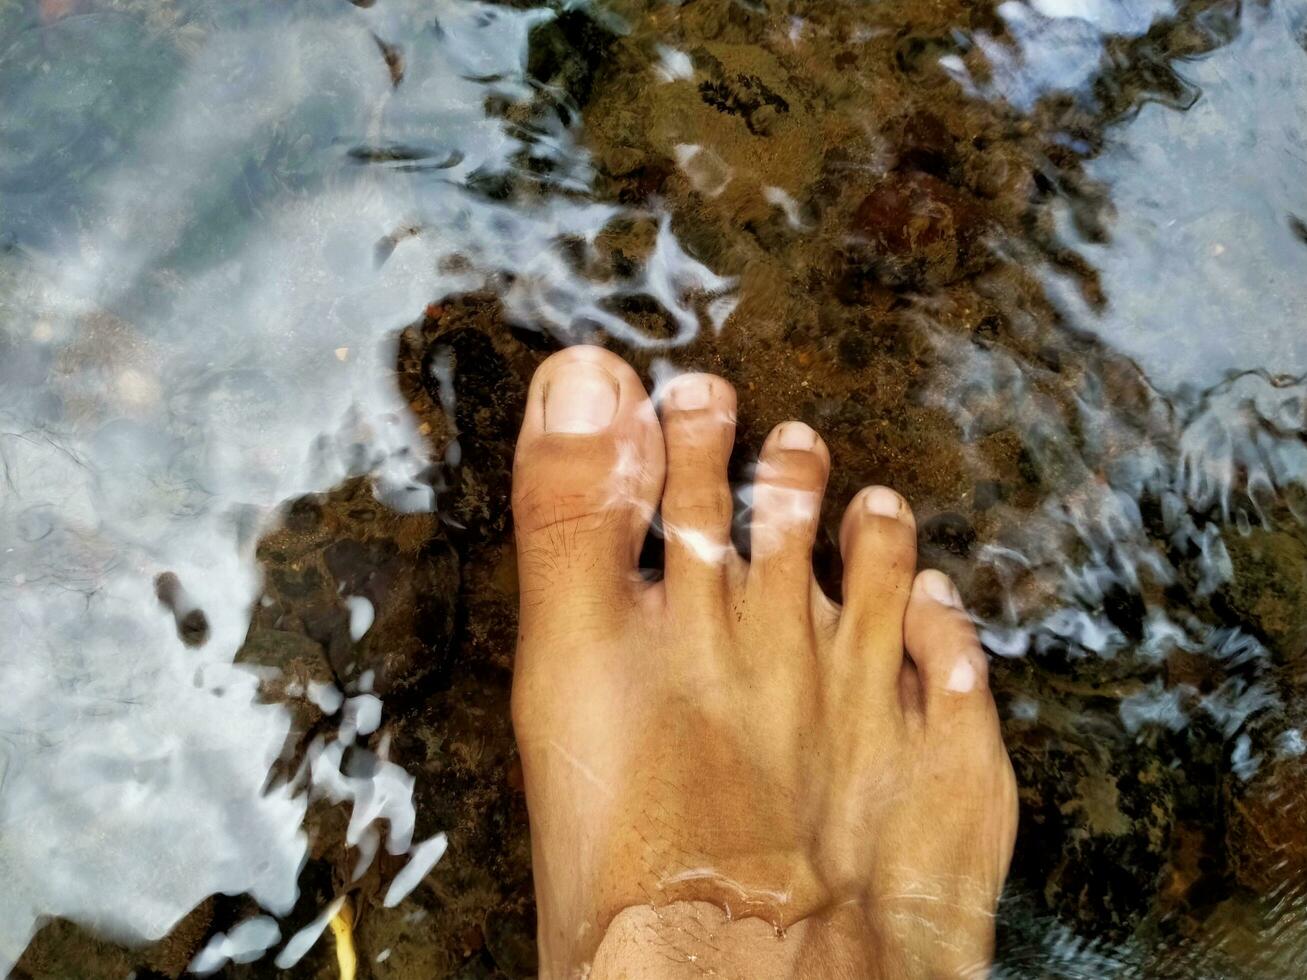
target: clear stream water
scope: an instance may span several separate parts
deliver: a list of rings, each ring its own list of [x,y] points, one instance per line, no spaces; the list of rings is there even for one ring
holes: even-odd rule
[[[476,781],[445,779],[415,742],[441,726],[350,655],[386,618],[378,595],[340,583],[330,600],[345,626],[329,666],[295,679],[242,654],[270,597],[266,540],[297,513],[290,503],[367,477],[377,508],[448,530],[463,563],[453,644],[474,647],[488,585],[469,558],[503,542],[503,519],[470,551],[449,494],[476,475],[478,432],[459,410],[500,389],[464,347],[421,361],[439,396],[423,410],[403,388],[404,331],[461,294],[498,304],[487,334],[516,371],[550,346],[598,336],[657,372],[709,366],[741,382],[746,429],[795,413],[829,430],[849,482],[898,482],[922,501],[927,558],[957,574],[982,623],[1023,793],[1023,835],[1003,916],[1000,969],[1010,976],[1301,976],[1307,968],[1307,821],[1307,7],[1299,0],[1246,3],[1088,0],[876,6],[831,2],[504,6],[460,0],[256,3],[0,0],[0,971],[26,977],[174,975],[183,967],[332,975],[331,934],[317,942],[336,894],[352,896],[363,976],[529,976],[531,954],[503,937],[487,878],[464,873],[454,814],[478,806],[506,825],[520,814]],[[513,754],[502,726],[488,723],[467,769]],[[343,837],[347,858],[328,887],[304,878]],[[184,920],[194,926],[168,961],[150,952]],[[456,904],[481,925],[455,930],[437,909]],[[921,421],[898,444],[878,419]],[[866,418],[840,404],[873,390]],[[190,914],[211,896],[229,896],[216,914]],[[438,684],[458,690],[457,655]]]

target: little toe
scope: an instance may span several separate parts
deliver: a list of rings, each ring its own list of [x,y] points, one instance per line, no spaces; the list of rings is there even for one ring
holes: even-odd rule
[[[916,668],[928,722],[942,721],[984,710],[992,711],[992,699],[989,692],[987,660],[973,624],[954,585],[947,575],[934,569],[920,572],[914,581],[904,621],[904,634],[907,650]]]

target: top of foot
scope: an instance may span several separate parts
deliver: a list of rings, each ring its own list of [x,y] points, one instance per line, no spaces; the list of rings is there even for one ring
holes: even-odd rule
[[[733,388],[718,376],[684,375],[665,387],[656,409],[633,370],[609,351],[577,346],[548,358],[533,381],[514,465],[514,512],[521,586],[521,630],[514,686],[514,718],[526,778],[540,914],[542,978],[567,977],[590,962],[617,917],[679,903],[706,903],[727,919],[753,918],[779,930],[852,912],[886,975],[963,975],[984,970],[992,949],[992,916],[1010,857],[1016,825],[1016,790],[988,687],[986,659],[957,592],[939,572],[916,573],[916,527],[908,503],[886,487],[867,487],[850,502],[841,527],[844,607],[827,598],[813,579],[811,553],[831,460],[819,435],[800,421],[778,425],[761,449],[747,508],[752,557],[746,562],[730,543],[733,497],[726,478],[737,406]],[[665,540],[665,574],[653,582],[636,567],[642,544],[656,518]],[[670,957],[699,955],[671,944]]]

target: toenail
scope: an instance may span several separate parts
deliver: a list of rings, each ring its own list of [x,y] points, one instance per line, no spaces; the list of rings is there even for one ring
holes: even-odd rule
[[[865,508],[870,514],[898,519],[903,509],[903,500],[897,493],[885,487],[873,487],[866,492],[863,502]]]
[[[671,407],[681,411],[690,411],[702,409],[708,406],[712,397],[712,380],[704,375],[689,375],[676,379],[671,383],[668,398]]]
[[[785,422],[781,427],[778,439],[778,447],[785,450],[811,451],[816,448],[817,440],[817,433],[803,422]]]
[[[968,693],[976,686],[977,673],[976,668],[966,658],[958,660],[953,667],[946,682],[946,689],[951,692],[958,693]]]
[[[615,378],[599,365],[577,359],[560,366],[549,380],[545,393],[544,406],[544,427],[546,432],[556,433],[585,434],[595,433],[607,427],[615,418],[618,402],[618,384]]]
[[[920,576],[922,587],[928,596],[936,602],[957,609],[963,609],[963,604],[960,594],[948,576],[938,570],[927,570],[922,572]]]

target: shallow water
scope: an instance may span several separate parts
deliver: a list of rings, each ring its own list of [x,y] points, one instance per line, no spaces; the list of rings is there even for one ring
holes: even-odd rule
[[[1307,5],[1285,2],[756,4],[742,0],[517,7],[462,2],[152,4],[129,0],[0,0],[0,683],[0,969],[24,977],[176,976],[192,963],[243,974],[335,975],[331,936],[309,945],[342,894],[354,909],[362,976],[520,977],[534,973],[526,818],[507,719],[516,593],[505,502],[513,432],[531,367],[557,345],[590,338],[622,350],[653,380],[685,368],[723,372],[742,392],[740,478],[770,425],[799,416],[825,433],[837,460],[817,563],[824,582],[838,582],[832,535],[844,500],[862,483],[892,482],[915,503],[925,560],[954,574],[983,627],[1023,801],[1021,838],[999,932],[1006,976],[1300,976],[1307,964],[1307,698],[1307,343]]]

